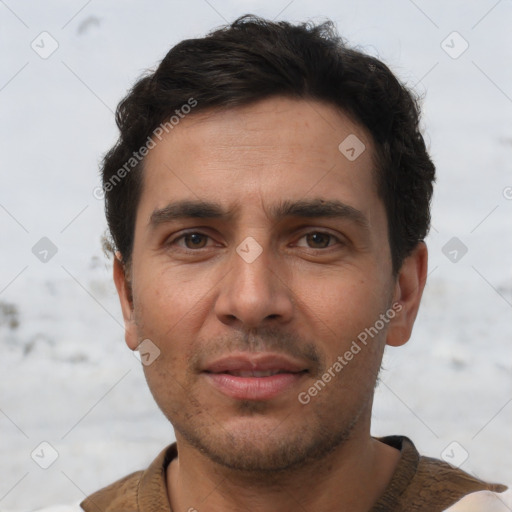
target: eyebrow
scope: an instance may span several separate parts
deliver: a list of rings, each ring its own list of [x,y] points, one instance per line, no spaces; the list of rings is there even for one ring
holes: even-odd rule
[[[344,219],[351,221],[366,230],[370,230],[370,223],[364,214],[359,210],[338,200],[309,199],[294,201],[283,201],[269,208],[270,217],[276,222],[288,218],[321,218]],[[150,217],[149,226],[155,228],[162,224],[178,220],[189,219],[220,219],[231,222],[236,216],[233,210],[226,210],[218,203],[200,200],[183,200],[173,202],[160,209],[155,209]]]

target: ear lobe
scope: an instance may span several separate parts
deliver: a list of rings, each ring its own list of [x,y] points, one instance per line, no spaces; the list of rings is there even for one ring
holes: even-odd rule
[[[113,277],[119,298],[125,326],[125,340],[129,348],[133,350],[137,349],[138,343],[137,330],[134,316],[133,303],[131,284],[127,275],[125,265],[122,261],[121,253],[117,252],[115,254],[113,269]]]
[[[420,242],[409,256],[405,258],[398,274],[396,281],[393,303],[400,304],[401,309],[392,320],[388,328],[386,343],[391,346],[400,346],[406,343],[410,338],[421,300],[427,277],[428,263],[428,253],[427,248],[424,242]]]

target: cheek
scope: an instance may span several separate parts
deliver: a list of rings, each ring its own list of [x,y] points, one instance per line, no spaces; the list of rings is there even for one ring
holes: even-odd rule
[[[362,330],[373,324],[386,307],[387,303],[384,291],[381,287],[378,294],[370,283],[371,279],[366,280],[362,278],[354,279],[345,279],[341,278],[337,280],[333,276],[322,281],[317,280],[314,286],[305,286],[301,293],[306,307],[311,311],[313,317],[317,319],[318,323],[324,326],[325,330],[331,332],[331,336],[336,335],[346,341],[347,337],[354,337]]]
[[[184,278],[179,272],[167,270],[155,271],[156,264],[151,270],[148,264],[148,271],[139,274],[138,282],[144,285],[134,287],[135,304],[141,328],[147,333],[154,332],[157,337],[161,337],[183,328],[182,324],[189,322],[194,317],[195,311],[200,306],[202,297],[204,297],[204,288],[197,279]]]
[[[174,383],[179,378],[179,385],[184,386],[187,378],[186,371],[192,358],[199,349],[196,343],[207,316],[214,305],[208,292],[213,286],[213,281],[206,276],[190,275],[190,271],[185,274],[174,269],[167,269],[157,272],[155,267],[148,264],[146,273],[139,274],[139,279],[144,285],[134,289],[137,330],[139,340],[149,339],[161,350],[158,359],[150,366],[144,368],[149,386],[158,394],[158,387],[166,382]]]

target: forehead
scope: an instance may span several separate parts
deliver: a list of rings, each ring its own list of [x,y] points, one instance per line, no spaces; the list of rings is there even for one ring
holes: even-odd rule
[[[311,100],[297,100],[277,97],[264,100],[248,106],[195,113],[186,116],[159,140],[155,138],[156,145],[146,156],[143,174],[143,187],[137,217],[147,221],[155,209],[161,209],[172,200],[208,200],[223,203],[226,208],[260,207],[265,210],[280,201],[314,198],[336,199],[358,208],[368,209],[371,204],[378,202],[374,177],[373,146],[371,138],[364,128],[331,105]]]

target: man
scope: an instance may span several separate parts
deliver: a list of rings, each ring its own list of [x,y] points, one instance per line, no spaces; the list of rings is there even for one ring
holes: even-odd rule
[[[103,184],[114,259],[114,278],[123,311],[128,347],[141,353],[146,379],[156,401],[175,429],[176,443],[164,449],[148,469],[128,476],[90,496],[80,504],[85,511],[278,511],[306,510],[363,512],[468,510],[484,498],[499,504],[505,486],[487,483],[441,461],[420,456],[410,440],[400,435],[376,439],[369,434],[373,396],[385,345],[400,346],[409,340],[427,276],[427,251],[424,240],[430,224],[430,202],[435,171],[418,128],[419,110],[413,97],[382,62],[344,46],[329,22],[319,26],[273,23],[249,15],[201,39],[183,41],[169,52],[155,72],[141,79],[118,107],[117,121],[122,136],[103,162]]]

